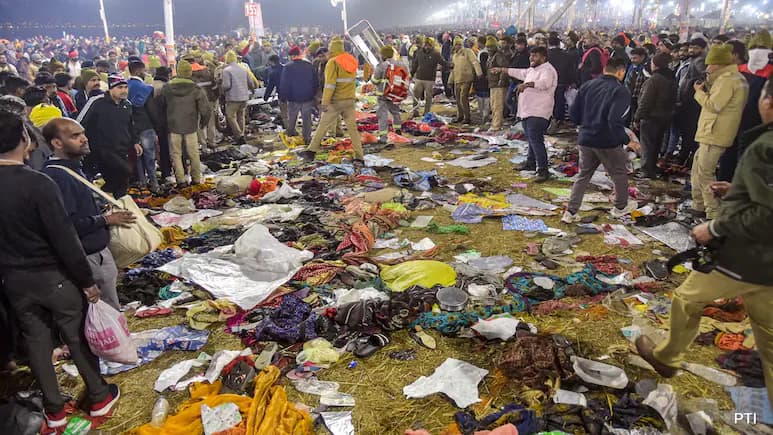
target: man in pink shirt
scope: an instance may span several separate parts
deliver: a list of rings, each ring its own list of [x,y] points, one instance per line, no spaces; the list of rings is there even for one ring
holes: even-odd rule
[[[548,161],[544,140],[544,136],[553,112],[554,104],[554,96],[557,85],[558,75],[553,66],[547,62],[547,50],[543,47],[536,47],[531,50],[530,58],[531,68],[510,68],[506,69],[509,76],[524,82],[515,89],[519,93],[518,104],[518,116],[522,121],[529,145],[527,161],[517,169],[537,171],[536,182],[540,183],[549,180]],[[497,73],[502,72],[505,68],[491,68],[492,72]]]

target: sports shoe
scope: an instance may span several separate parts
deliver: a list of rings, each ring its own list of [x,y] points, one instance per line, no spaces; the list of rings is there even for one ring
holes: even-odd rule
[[[527,161],[514,165],[514,169],[520,171],[526,170],[527,171],[536,171],[536,163]]]
[[[619,209],[616,207],[610,210],[610,215],[614,218],[620,218],[625,216],[629,214],[638,208],[638,203],[635,201],[629,200],[627,204],[623,209]]]
[[[67,425],[67,415],[63,409],[56,413],[53,413],[46,411],[45,416],[47,426],[52,429],[57,428],[63,427]]]
[[[100,417],[108,415],[112,410],[115,405],[118,401],[120,397],[120,390],[118,386],[114,384],[108,384],[109,392],[106,398],[99,402],[91,405],[89,413],[91,417]]]
[[[581,221],[581,217],[576,213],[572,214],[569,210],[565,210],[561,219],[561,223],[562,222],[566,224],[576,223]]]
[[[538,170],[536,178],[534,179],[535,183],[542,183],[548,181],[550,178],[550,173],[546,170]]]

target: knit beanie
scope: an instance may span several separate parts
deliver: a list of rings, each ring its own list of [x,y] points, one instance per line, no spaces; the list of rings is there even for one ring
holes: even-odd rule
[[[330,53],[334,56],[336,56],[343,53],[344,51],[344,46],[343,41],[339,38],[341,37],[335,37],[331,39],[331,40],[328,47]]]
[[[732,53],[732,45],[722,44],[724,45],[716,45],[711,47],[705,60],[705,65],[730,65],[734,63]]]
[[[773,41],[770,34],[767,30],[763,29],[755,34],[749,41],[748,48],[762,48],[769,49],[773,48]]]
[[[205,52],[202,54],[202,58],[204,62],[210,63],[214,62],[214,54],[210,52]]]
[[[54,77],[57,87],[65,87],[69,84],[72,79],[69,74],[65,73],[57,73]]]
[[[57,69],[66,69],[65,65],[54,58],[52,58],[49,64],[49,73],[54,74]]]
[[[488,36],[486,39],[486,48],[489,49],[496,48],[497,46],[497,42],[496,38],[492,37],[493,36]]]
[[[453,41],[453,44],[454,46],[459,45],[463,45],[463,40],[460,36],[456,36]]]
[[[309,45],[307,49],[307,52],[312,55],[314,55],[321,46],[321,42],[318,40],[313,40]]]
[[[190,79],[192,76],[192,66],[189,62],[185,60],[181,60],[177,65],[177,77],[185,79]]]
[[[385,45],[380,48],[380,54],[382,58],[382,59],[386,60],[387,59],[391,59],[394,55],[394,50],[392,46],[390,45]]]
[[[224,59],[226,64],[229,64],[237,62],[237,56],[234,52],[229,50],[225,55]]]
[[[425,39],[424,43],[427,44],[427,43],[432,45],[433,47],[436,45],[436,41],[434,37],[429,37]]]

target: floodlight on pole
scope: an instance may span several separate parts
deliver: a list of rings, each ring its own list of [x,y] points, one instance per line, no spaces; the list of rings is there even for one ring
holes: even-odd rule
[[[103,0],[99,0],[100,9],[99,10],[100,17],[103,24],[103,26],[105,37],[106,43],[110,42],[109,32],[108,31],[108,27],[105,10],[104,6],[104,2]]]
[[[341,15],[344,27],[344,35],[348,35],[348,22],[347,13],[346,0],[330,0],[331,6],[336,7],[340,4],[342,5]]]
[[[163,0],[163,8],[165,28],[165,34],[166,40],[165,44],[167,65],[172,69],[176,61],[176,56],[174,34],[173,11],[173,0]]]

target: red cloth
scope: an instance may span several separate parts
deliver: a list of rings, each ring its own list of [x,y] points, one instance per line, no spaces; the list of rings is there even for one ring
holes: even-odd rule
[[[71,115],[77,113],[78,111],[71,97],[67,92],[58,89],[57,94],[63,102],[66,110]]]

